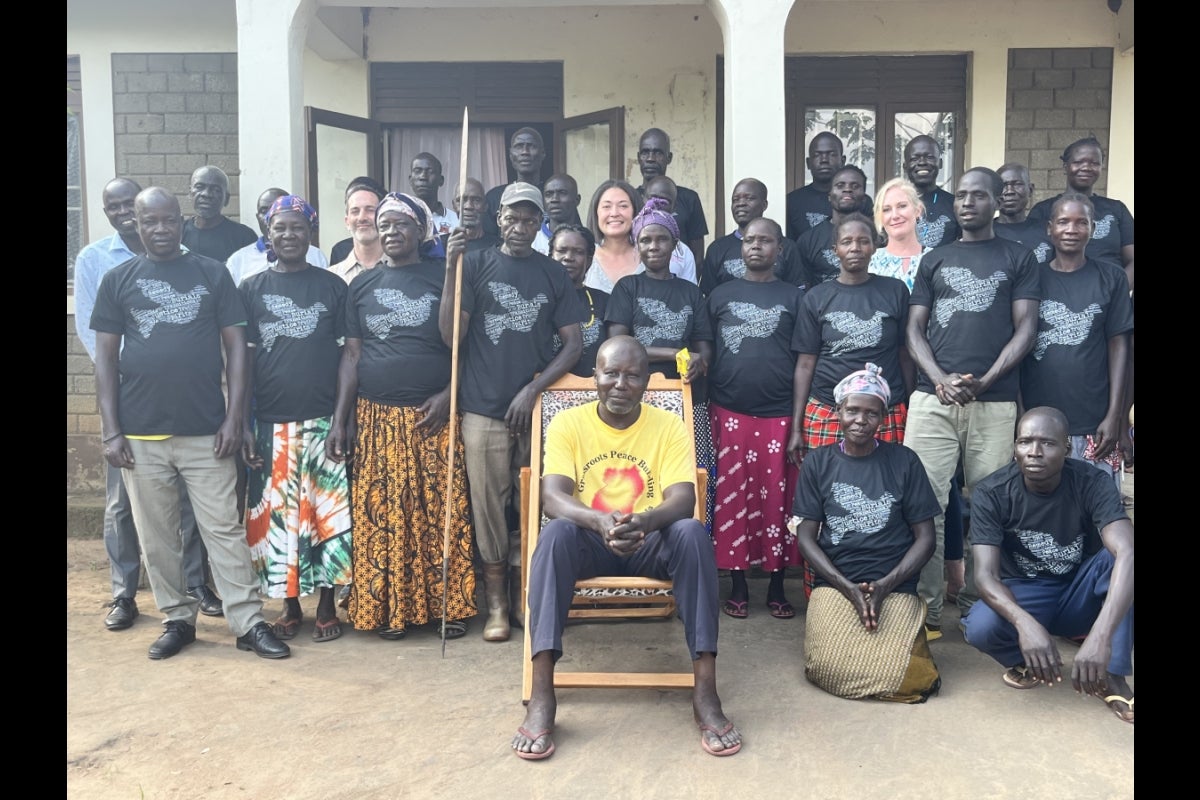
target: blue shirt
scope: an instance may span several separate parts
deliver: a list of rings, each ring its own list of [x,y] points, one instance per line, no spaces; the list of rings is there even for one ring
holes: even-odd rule
[[[136,256],[129,248],[119,234],[115,233],[108,237],[89,244],[78,253],[75,264],[74,280],[75,326],[77,334],[92,360],[95,361],[95,333],[89,326],[102,276],[113,268]]]

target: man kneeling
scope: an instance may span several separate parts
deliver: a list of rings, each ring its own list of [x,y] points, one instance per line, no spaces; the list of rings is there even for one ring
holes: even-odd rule
[[[890,390],[875,364],[867,364],[867,369],[851,373],[834,388],[842,441],[815,449],[804,458],[789,527],[796,532],[801,553],[817,575],[807,611],[804,653],[806,678],[828,692],[851,699],[869,698],[910,703],[922,702],[940,688],[940,678],[928,647],[923,623],[927,608],[916,592],[918,575],[935,548],[933,518],[941,510],[917,454],[905,447],[874,438],[889,408]]]
[[[620,336],[607,340],[598,351],[594,373],[599,401],[558,412],[546,430],[542,494],[544,514],[553,520],[542,531],[531,561],[528,590],[530,636],[532,644],[533,688],[524,722],[511,742],[518,757],[531,760],[549,757],[556,748],[551,738],[555,717],[554,666],[562,654],[562,637],[577,580],[602,575],[644,576],[671,580],[694,668],[693,708],[703,749],[716,756],[732,755],[741,749],[741,734],[725,716],[716,689],[715,663],[718,627],[718,581],[712,544],[703,525],[692,517],[696,502],[691,436],[678,416],[641,402],[649,378],[647,351],[632,337]]]
[[[1134,531],[1111,477],[1084,460],[1068,458],[1071,448],[1067,418],[1056,408],[1039,407],[1025,413],[1018,423],[1013,462],[979,482],[972,496],[970,541],[974,558],[974,576],[981,599],[963,620],[965,640],[1007,667],[1002,680],[1012,688],[1025,689],[1062,682],[1062,659],[1052,636],[1086,636],[1070,670],[1075,691],[1102,698],[1119,720],[1134,723],[1134,699],[1125,677],[1132,673],[1134,573]]]

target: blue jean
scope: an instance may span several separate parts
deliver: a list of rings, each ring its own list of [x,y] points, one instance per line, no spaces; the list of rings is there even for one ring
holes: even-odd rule
[[[1039,578],[1007,578],[1002,581],[1012,592],[1019,606],[1037,620],[1051,635],[1073,637],[1089,634],[1102,607],[1108,592],[1114,558],[1106,548],[1085,560],[1070,580]],[[962,620],[965,640],[1003,665],[1010,668],[1023,663],[1015,627],[984,602],[977,602]],[[1128,676],[1132,674],[1132,654],[1134,642],[1133,605],[1114,631],[1108,672],[1115,675]]]
[[[556,661],[562,654],[562,633],[567,621],[576,581],[601,575],[641,576],[672,580],[674,593],[692,660],[704,652],[717,653],[718,616],[718,580],[713,546],[704,525],[693,518],[678,521],[661,530],[648,533],[643,546],[632,555],[624,558],[615,555],[606,547],[598,534],[561,519],[549,522],[541,533],[531,560],[528,590],[532,655],[552,650]]]

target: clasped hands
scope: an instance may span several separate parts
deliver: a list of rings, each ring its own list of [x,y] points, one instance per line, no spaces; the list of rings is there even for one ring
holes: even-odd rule
[[[616,555],[623,557],[631,555],[643,546],[646,534],[641,515],[632,513],[628,514],[617,511],[601,514],[601,524],[598,529],[607,548]]]

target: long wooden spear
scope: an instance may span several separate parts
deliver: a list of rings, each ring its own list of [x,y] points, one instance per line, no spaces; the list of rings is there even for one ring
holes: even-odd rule
[[[461,293],[463,270],[463,253],[459,253],[456,268],[453,303],[453,330],[451,346],[452,357],[450,387],[450,405],[448,425],[449,440],[447,462],[447,482],[444,500],[445,506],[443,537],[442,581],[443,585],[441,639],[441,656],[445,657],[448,595],[448,575],[454,490],[455,447],[457,431],[458,385],[461,313]],[[461,137],[461,148],[458,192],[465,193],[468,163],[468,109],[464,107]]]

